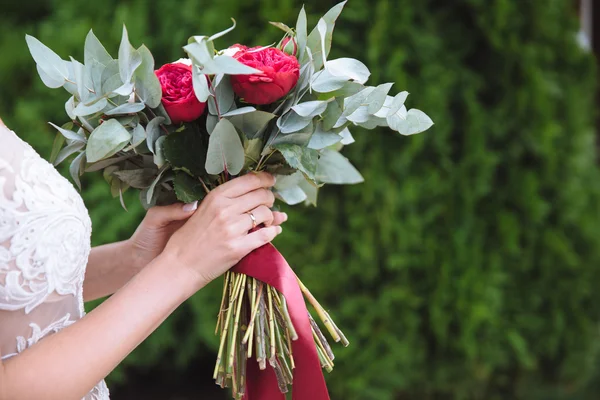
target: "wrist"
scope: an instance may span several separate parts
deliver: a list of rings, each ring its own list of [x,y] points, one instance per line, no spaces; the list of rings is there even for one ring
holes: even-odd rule
[[[175,252],[165,249],[155,260],[156,263],[160,265],[166,270],[170,280],[184,291],[187,297],[190,297],[209,283],[204,277],[180,259]]]

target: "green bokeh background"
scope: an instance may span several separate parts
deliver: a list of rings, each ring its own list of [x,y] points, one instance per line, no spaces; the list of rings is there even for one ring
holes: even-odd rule
[[[437,124],[425,134],[403,138],[386,131],[353,131],[358,142],[344,150],[366,177],[365,185],[327,188],[320,193],[319,208],[289,208],[290,220],[276,243],[312,291],[327,306],[352,343],[348,349],[336,347],[336,369],[327,378],[333,399],[361,400],[424,399],[596,399],[600,397],[599,351],[600,277],[600,179],[594,121],[595,113],[596,69],[594,57],[580,48],[574,38],[580,26],[572,0],[350,0],[336,27],[332,57],[350,56],[360,59],[372,69],[372,84],[394,81],[396,90],[409,90],[409,106],[425,110]],[[281,34],[266,23],[271,20],[293,24],[302,3],[296,0],[208,0],[0,1],[0,114],[7,124],[48,158],[54,134],[46,122],[66,123],[63,106],[67,93],[43,87],[24,41],[25,32],[34,35],[65,58],[69,55],[81,60],[85,35],[90,27],[115,55],[124,22],[134,45],[147,44],[159,65],[180,58],[188,36],[213,33],[230,26],[230,16],[238,20],[238,29],[216,42],[221,48],[237,42],[263,46],[279,40]],[[115,399],[223,399],[228,394],[216,389],[210,378],[217,339],[212,335],[221,287],[216,281],[182,306],[108,378]],[[93,244],[101,244],[129,237],[143,216],[134,192],[125,197],[130,212],[123,211],[100,176],[92,174],[83,178],[83,195],[94,222]],[[330,0],[305,0],[311,26],[334,2]]]

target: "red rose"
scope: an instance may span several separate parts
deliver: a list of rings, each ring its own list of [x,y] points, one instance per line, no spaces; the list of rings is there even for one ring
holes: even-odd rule
[[[206,104],[199,101],[196,96],[193,89],[191,66],[178,62],[164,65],[155,72],[160,82],[162,90],[162,103],[173,124],[177,124],[183,122],[190,122],[195,120],[201,116],[206,108]]]
[[[295,57],[291,56],[276,48],[265,48],[258,50],[259,48],[249,48],[239,45],[235,45],[231,47],[239,50],[232,56],[243,64],[262,71],[262,74],[248,75],[235,75],[230,77],[234,92],[248,103],[258,105],[270,104],[280,99],[289,93],[291,89],[295,86],[299,78],[299,72],[300,66],[298,61]]]

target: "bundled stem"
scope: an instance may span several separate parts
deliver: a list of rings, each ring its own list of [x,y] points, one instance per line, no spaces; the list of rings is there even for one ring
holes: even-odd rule
[[[220,335],[220,343],[213,377],[220,387],[231,387],[233,399],[242,399],[246,389],[246,364],[253,356],[261,370],[269,366],[274,369],[280,391],[285,394],[293,381],[293,371],[295,367],[293,343],[299,337],[289,313],[285,297],[274,288],[249,276],[233,272],[227,272],[224,279],[224,289],[215,331]],[[309,318],[316,351],[322,367],[330,373],[333,368],[334,354],[325,336],[309,312]],[[303,284],[298,280],[302,292],[334,340],[348,346],[348,341],[325,310]]]

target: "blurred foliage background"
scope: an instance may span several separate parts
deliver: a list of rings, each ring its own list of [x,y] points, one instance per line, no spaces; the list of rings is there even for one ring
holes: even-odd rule
[[[321,192],[319,208],[294,207],[282,237],[276,243],[315,294],[326,304],[352,343],[346,350],[336,346],[337,363],[334,372],[327,376],[332,398],[352,400],[431,399],[596,399],[600,397],[599,351],[600,273],[600,180],[594,122],[596,79],[595,60],[575,43],[579,24],[572,0],[350,0],[336,28],[332,58],[347,55],[363,60],[373,71],[371,82],[395,81],[397,90],[409,90],[409,106],[425,110],[437,124],[427,133],[414,137],[399,137],[387,132],[354,131],[357,143],[344,150],[365,175],[366,183],[355,187],[329,187]],[[69,55],[81,60],[85,35],[91,27],[112,53],[116,53],[123,23],[127,25],[133,45],[147,44],[159,65],[183,57],[182,46],[190,35],[214,33],[230,26],[230,17],[237,18],[238,29],[216,43],[222,47],[238,42],[250,45],[266,45],[280,39],[280,32],[266,23],[271,20],[294,24],[301,2],[297,0],[182,0],[178,1],[108,0],[92,2],[73,0],[0,1],[0,114],[7,124],[48,158],[54,134],[46,122],[64,123],[66,93],[45,88],[38,77],[24,41],[25,32],[34,35],[65,58]],[[222,283],[216,281],[182,306],[108,378],[115,399],[225,399],[226,393],[216,389],[210,377],[215,356],[214,325]],[[94,222],[94,245],[127,238],[143,216],[134,192],[125,198],[130,211],[124,212],[99,175],[85,176],[83,195]],[[304,0],[312,26],[334,2],[330,0]]]

